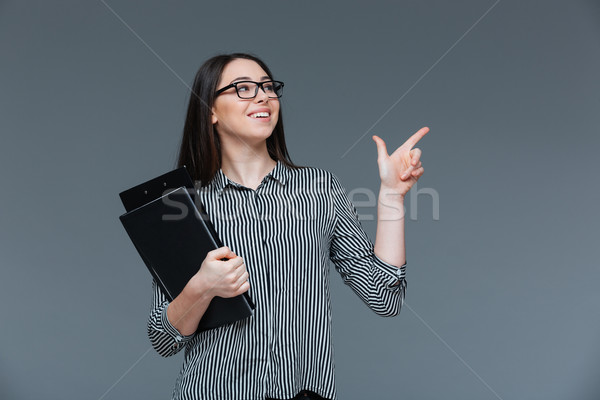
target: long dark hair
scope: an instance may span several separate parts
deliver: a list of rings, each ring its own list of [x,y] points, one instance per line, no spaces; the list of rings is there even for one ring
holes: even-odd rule
[[[195,77],[189,102],[178,159],[178,167],[185,165],[194,181],[200,181],[201,186],[208,184],[221,167],[221,147],[219,138],[211,119],[216,90],[223,70],[228,63],[236,59],[247,59],[255,62],[273,79],[272,73],[263,61],[253,55],[242,53],[234,53],[215,56],[207,60],[199,69]],[[271,135],[266,141],[268,153],[273,160],[279,161],[292,168],[298,168],[291,161],[285,143],[281,107],[280,108],[277,123]]]

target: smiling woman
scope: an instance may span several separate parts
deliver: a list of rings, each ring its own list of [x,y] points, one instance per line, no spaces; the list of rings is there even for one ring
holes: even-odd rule
[[[218,86],[222,88],[217,91],[218,96],[213,103],[211,121],[218,135],[223,150],[228,152],[221,157],[233,161],[242,154],[246,154],[251,159],[258,157],[268,161],[263,176],[274,167],[275,160],[270,159],[266,151],[265,142],[271,135],[279,120],[280,105],[278,97],[273,88],[273,82],[271,78],[263,68],[253,60],[243,59],[234,59],[224,67]],[[239,174],[233,179],[254,178],[263,178],[258,176],[252,177],[245,177],[239,176],[243,171],[231,171]],[[251,187],[255,188],[260,182],[253,181]],[[244,184],[248,182],[238,182]]]
[[[197,73],[190,100],[180,152],[179,165],[187,165],[198,184],[200,198],[216,229],[226,246],[210,252],[179,296],[169,303],[155,282],[148,331],[151,342],[160,355],[170,356],[185,348],[185,360],[173,393],[173,399],[336,399],[335,389],[329,282],[329,259],[344,281],[375,313],[384,316],[398,315],[406,289],[403,208],[403,197],[423,173],[419,150],[412,147],[429,131],[425,127],[389,156],[382,139],[373,137],[377,145],[381,182],[376,243],[374,247],[361,226],[355,209],[335,176],[321,169],[295,166],[290,160],[286,149],[280,105],[283,83],[275,80],[266,65],[258,58],[245,54],[215,56],[205,62]],[[213,297],[234,297],[248,291],[256,305],[255,313],[246,319],[207,331],[197,332],[198,324]]]
[[[234,81],[251,80],[241,64],[250,66],[252,71],[258,72],[260,82],[270,80],[273,76],[264,62],[251,55],[238,53],[213,57],[205,62],[196,75],[192,89],[183,135],[178,164],[187,166],[194,179],[200,182],[202,186],[206,185],[221,167],[221,137],[215,124],[215,108],[217,101],[227,108],[227,100],[234,108],[237,101],[241,107],[254,104],[253,96],[248,99],[243,99],[236,96],[238,82],[233,86]],[[271,120],[269,125],[273,127],[266,140],[266,148],[269,158],[282,163],[289,167],[295,167],[291,161],[285,144],[283,123],[278,99],[261,100],[264,108],[277,107],[277,111],[270,113]],[[264,86],[262,90],[254,91],[257,96],[264,92]],[[280,97],[283,86],[282,83],[278,93]],[[222,128],[227,129],[226,123],[221,123]]]

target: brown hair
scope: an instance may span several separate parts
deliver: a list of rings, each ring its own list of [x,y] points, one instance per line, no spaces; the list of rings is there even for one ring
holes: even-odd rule
[[[195,77],[189,102],[178,159],[178,167],[185,165],[194,181],[200,181],[201,186],[208,184],[221,167],[221,154],[220,141],[211,119],[216,90],[223,70],[228,63],[236,59],[246,59],[254,61],[273,79],[272,73],[263,61],[253,55],[242,53],[235,53],[231,54],[219,55],[207,60],[199,69]],[[267,149],[270,156],[274,161],[279,161],[292,168],[298,168],[291,161],[285,143],[281,109],[280,109],[277,123],[271,135],[267,140]]]

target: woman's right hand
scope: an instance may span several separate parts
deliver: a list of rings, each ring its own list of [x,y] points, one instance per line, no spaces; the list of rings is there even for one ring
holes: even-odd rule
[[[197,330],[198,324],[214,296],[226,298],[237,296],[249,290],[248,275],[243,259],[226,247],[222,247],[208,253],[199,270],[189,281],[181,293],[167,306],[167,317],[170,323],[183,335],[191,335]]]
[[[249,290],[248,273],[243,259],[230,250],[225,246],[208,252],[199,270],[191,279],[188,284],[196,293],[200,294],[207,295],[211,298],[215,296],[226,298],[235,297]]]

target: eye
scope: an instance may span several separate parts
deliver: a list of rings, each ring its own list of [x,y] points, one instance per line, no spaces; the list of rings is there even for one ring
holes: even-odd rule
[[[273,83],[271,82],[267,82],[269,83],[264,83],[263,86],[264,90],[270,92],[274,92],[275,89]]]
[[[247,83],[241,83],[236,85],[238,92],[248,92],[250,89],[250,85]]]

